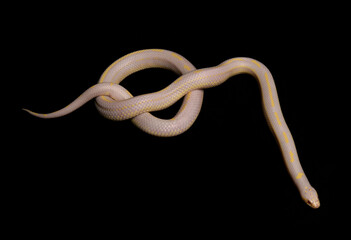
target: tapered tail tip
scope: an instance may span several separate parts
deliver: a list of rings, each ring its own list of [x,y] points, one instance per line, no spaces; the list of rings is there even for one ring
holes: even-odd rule
[[[23,110],[34,116],[42,118],[44,118],[48,115],[46,114],[40,114],[29,110],[24,108],[21,109]]]
[[[27,112],[32,115],[35,115],[35,113],[27,109],[23,108],[22,109],[22,110]]]

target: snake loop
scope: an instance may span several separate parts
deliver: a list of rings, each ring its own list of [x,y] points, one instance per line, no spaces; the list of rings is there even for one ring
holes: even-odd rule
[[[121,58],[108,67],[102,75],[98,83],[87,90],[69,105],[62,109],[48,114],[40,114],[24,109],[32,115],[43,118],[52,118],[64,116],[72,112],[90,100],[96,97],[96,106],[99,112],[106,118],[117,121],[129,119],[139,128],[152,135],[165,137],[176,136],[188,130],[196,119],[201,109],[203,98],[203,89],[210,88],[221,84],[231,77],[241,73],[249,73],[256,78],[260,86],[263,108],[268,125],[278,141],[286,166],[304,201],[313,208],[318,208],[320,204],[316,190],[310,184],[301,166],[292,136],[284,119],[280,106],[276,88],[271,72],[261,63],[251,58],[235,58],[228,60],[217,66],[197,70],[190,62],[180,55],[170,51],[158,49],[136,51]],[[147,68],[162,68],[171,70],[181,76],[167,87],[157,92],[133,97],[120,83],[124,79],[131,74]],[[177,114],[171,119],[160,119],[154,116],[150,112],[164,109],[172,105],[184,96],[183,102]]]

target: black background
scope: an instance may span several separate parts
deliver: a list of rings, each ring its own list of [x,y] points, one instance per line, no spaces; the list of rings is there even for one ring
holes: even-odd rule
[[[226,10],[225,14],[215,15],[217,9],[207,9],[195,13],[180,9],[167,13],[170,7],[161,10],[133,12],[123,15],[125,9],[90,8],[64,8],[54,13],[50,10],[24,14],[25,19],[12,34],[11,40],[13,55],[11,60],[11,86],[16,95],[11,98],[15,103],[12,123],[16,124],[9,142],[20,148],[12,149],[8,181],[12,215],[10,222],[44,227],[53,231],[69,229],[82,225],[104,224],[107,229],[117,226],[130,229],[152,226],[149,230],[161,228],[185,229],[196,224],[219,224],[229,229],[238,221],[243,225],[261,222],[300,223],[322,223],[335,220],[338,213],[337,194],[333,191],[336,163],[330,159],[330,142],[336,139],[325,137],[334,131],[327,126],[329,120],[324,111],[333,107],[333,103],[325,95],[326,90],[332,92],[330,81],[334,68],[326,64],[337,51],[325,37],[336,33],[324,20],[325,15],[310,15],[308,10],[286,16],[285,14],[271,15],[262,10],[258,14],[246,8]],[[234,76],[221,86],[206,90],[202,110],[194,125],[182,135],[171,138],[158,138],[143,133],[129,121],[117,122],[107,120],[100,116],[92,101],[70,115],[56,119],[38,119],[20,110],[25,107],[36,112],[53,112],[65,106],[98,81],[103,71],[117,59],[131,52],[150,48],[161,48],[179,53],[199,68],[214,66],[232,57],[249,57],[259,60],[269,68],[275,80],[283,113],[294,138],[303,168],[312,185],[319,192],[321,208],[314,211],[302,201],[285,168],[279,148],[264,119],[259,89],[255,79],[248,75]],[[177,74],[161,69],[150,69],[134,74],[121,83],[134,95],[157,91],[165,87],[177,78]],[[180,103],[168,109],[155,113],[159,117],[170,118],[176,113]]]

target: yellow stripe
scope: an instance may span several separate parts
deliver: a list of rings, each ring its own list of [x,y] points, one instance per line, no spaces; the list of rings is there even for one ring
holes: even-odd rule
[[[274,112],[275,118],[276,116],[277,121],[280,126],[283,125],[281,123],[277,112]]]
[[[293,158],[294,154],[293,155],[292,151],[289,152],[290,158],[290,162],[294,162],[294,156]]]
[[[225,63],[221,64],[223,66],[228,64],[234,61],[243,61],[243,59],[241,58],[235,58],[225,61]]]
[[[104,72],[99,82],[102,83],[104,80],[107,74],[110,70],[113,67],[118,63],[127,57],[135,54],[140,53],[146,50],[140,50],[142,51],[138,51],[125,55],[125,56],[120,58],[110,65]]]
[[[106,95],[106,96],[101,96],[101,97],[104,101],[111,102],[113,102],[105,97],[108,96],[109,94],[109,92],[107,92],[103,94]]]
[[[286,143],[289,143],[289,141],[286,133],[284,132],[283,131],[283,135]]]
[[[150,51],[163,52],[165,50],[161,49],[150,49]]]
[[[179,55],[175,53],[171,53],[171,55],[179,60],[183,61],[181,60],[183,60],[182,57],[179,56]]]
[[[132,55],[147,51],[163,52],[165,50],[159,49],[151,49],[149,50],[142,50],[131,53],[124,56],[117,60],[113,63],[106,69],[101,77],[99,82],[102,83],[104,80],[106,76],[110,69],[116,65],[118,63],[124,59]]]
[[[269,94],[271,102],[272,107],[274,107],[274,102],[273,98],[270,84],[267,72],[265,72],[265,78],[268,86]]]
[[[251,60],[253,63],[259,67],[261,67],[261,65],[255,60]]]
[[[190,69],[190,67],[188,65],[184,64],[184,68],[189,71]]]

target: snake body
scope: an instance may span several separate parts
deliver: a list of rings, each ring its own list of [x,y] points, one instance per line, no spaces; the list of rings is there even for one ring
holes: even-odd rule
[[[129,119],[139,128],[152,135],[165,137],[176,136],[188,130],[196,119],[201,109],[203,98],[203,89],[210,88],[221,84],[231,77],[241,73],[247,73],[253,75],[257,80],[260,87],[264,112],[269,126],[277,140],[283,156],[285,164],[303,199],[308,205],[314,208],[318,208],[320,204],[316,190],[310,184],[301,166],[292,136],[285,121],[281,110],[276,88],[273,78],[269,70],[259,61],[249,58],[234,58],[226,61],[217,66],[197,70],[191,63],[179,54],[167,50],[157,49],[149,49],[131,53],[121,58],[108,67],[102,75],[98,83],[90,88],[65,108],[49,114],[40,114],[24,109],[31,114],[43,118],[55,118],[69,114],[90,100],[96,97],[96,106],[99,112],[106,118],[119,121]],[[157,92],[134,97],[123,87],[119,83],[131,74],[147,68],[162,68],[172,70],[181,76],[166,88]],[[170,106],[184,96],[180,111],[171,119],[158,119],[149,112],[161,110]]]

